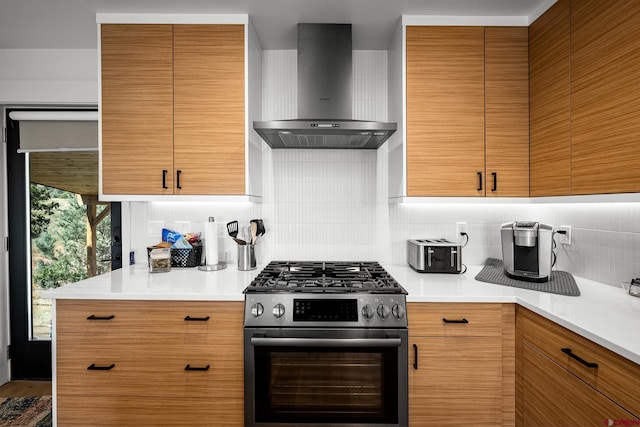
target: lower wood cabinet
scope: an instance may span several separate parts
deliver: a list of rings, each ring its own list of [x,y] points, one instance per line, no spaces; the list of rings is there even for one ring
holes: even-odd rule
[[[523,414],[523,426],[537,427],[542,426],[567,427],[584,426],[608,426],[608,420],[630,420],[635,419],[634,415],[624,409],[604,395],[600,393],[571,373],[554,362],[534,347],[525,343],[523,347],[523,366],[525,374],[523,378],[524,401]]]
[[[411,426],[497,426],[513,426],[515,422],[515,338],[514,325],[515,309],[512,304],[493,304],[467,303],[461,304],[439,303],[408,303],[409,335],[409,422]]]
[[[243,363],[243,303],[237,302],[105,301],[81,301],[57,300],[56,366],[57,420],[59,426],[136,426],[143,425],[166,426],[242,426],[244,406]]]
[[[518,374],[520,378],[517,398],[518,406],[518,424],[525,427],[550,426],[609,426],[609,420],[622,422],[640,419],[640,402],[637,392],[640,388],[640,366],[565,328],[529,310],[519,307],[517,322],[521,344],[518,349]]]

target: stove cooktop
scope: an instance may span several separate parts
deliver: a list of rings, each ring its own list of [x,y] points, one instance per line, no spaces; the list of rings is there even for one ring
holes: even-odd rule
[[[252,293],[293,293],[297,292],[306,293],[350,293],[354,292],[365,293],[396,294],[407,294],[406,290],[377,262],[354,262],[272,261],[265,267],[244,291],[245,294]]]

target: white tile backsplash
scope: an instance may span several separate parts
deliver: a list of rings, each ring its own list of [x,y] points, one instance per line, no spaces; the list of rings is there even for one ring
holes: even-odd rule
[[[268,232],[255,250],[259,261],[280,260],[370,260],[402,264],[406,262],[406,240],[412,238],[443,237],[455,240],[455,223],[461,221],[467,222],[470,241],[463,251],[463,262],[468,265],[479,264],[489,257],[501,258],[500,224],[515,220],[536,220],[554,225],[572,225],[572,245],[557,247],[557,268],[614,286],[640,275],[640,203],[508,204],[490,203],[453,203],[388,204],[388,148],[386,144],[377,150],[273,150],[265,147],[263,155],[263,203],[170,203],[156,202],[131,204],[131,245],[137,254],[146,254],[146,246],[158,240],[147,236],[148,221],[163,221],[168,228],[188,221],[193,231],[202,231],[209,215],[224,223],[236,219],[246,224],[252,218],[263,218]],[[296,51],[263,51],[263,119],[294,119],[297,114]],[[385,51],[355,51],[354,56],[354,118],[370,120],[387,120],[387,60]],[[227,262],[236,262],[235,243],[228,237],[221,240]]]

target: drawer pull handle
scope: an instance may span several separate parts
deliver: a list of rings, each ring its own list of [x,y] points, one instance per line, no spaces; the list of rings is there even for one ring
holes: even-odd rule
[[[210,316],[202,317],[192,317],[188,315],[183,319],[186,321],[208,321],[210,318]]]
[[[115,318],[115,315],[105,316],[101,316],[91,315],[87,317],[87,320],[111,320]]]
[[[86,368],[88,369],[86,370],[94,370],[107,371],[113,369],[115,366],[115,364],[112,364],[108,366],[98,366],[94,364],[92,364]]]
[[[413,366],[414,370],[417,370],[418,368],[418,348],[417,344],[413,344],[414,352],[414,362]]]
[[[441,320],[445,323],[462,324],[468,324],[469,322],[466,318],[458,319],[450,319],[444,318]]]
[[[562,348],[561,351],[566,354],[570,357],[576,360],[582,364],[590,368],[598,368],[598,364],[593,362],[589,362],[574,354],[570,348]]]
[[[210,367],[210,365],[207,365],[203,367],[193,367],[189,364],[187,364],[184,369],[186,371],[208,371]]]

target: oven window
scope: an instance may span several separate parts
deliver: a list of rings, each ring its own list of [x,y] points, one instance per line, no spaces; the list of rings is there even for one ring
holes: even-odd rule
[[[308,348],[303,351],[297,349],[268,347],[255,349],[255,405],[257,422],[332,423],[396,423],[398,418],[398,360],[397,349]]]

